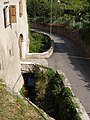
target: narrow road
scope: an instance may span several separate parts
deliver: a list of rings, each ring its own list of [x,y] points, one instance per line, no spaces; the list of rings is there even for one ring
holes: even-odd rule
[[[47,58],[49,66],[50,67],[54,69],[59,69],[59,70],[61,69],[66,75],[72,86],[72,88],[75,94],[80,100],[87,112],[90,117],[90,59],[87,59],[83,57],[80,55],[81,51],[69,40],[63,37],[59,36],[52,35],[52,39],[54,40],[55,44],[55,51],[53,55],[48,59]]]

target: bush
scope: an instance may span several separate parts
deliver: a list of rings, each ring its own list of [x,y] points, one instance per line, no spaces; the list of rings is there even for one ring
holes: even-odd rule
[[[51,45],[51,41],[49,36],[41,34],[41,33],[34,32],[30,32],[30,39],[29,52],[33,53],[38,52],[39,53],[47,51],[50,47]]]
[[[36,84],[35,85],[35,97],[34,101],[37,106],[44,110],[47,114],[51,116],[57,120],[81,120],[80,116],[79,115],[79,114],[76,109],[79,106],[73,102],[73,98],[75,97],[70,89],[70,88],[64,86],[64,82],[65,78],[63,75],[58,74],[57,70],[56,72],[50,68],[48,68],[44,70],[40,70],[40,68],[39,67],[34,65],[32,69],[33,74],[34,72]],[[22,89],[22,93],[24,91],[26,91]]]
[[[61,119],[62,120],[63,117],[63,120],[73,120],[71,119],[76,120],[81,120],[80,116],[79,115],[76,110],[77,106],[78,105],[74,104],[72,100],[74,96],[73,95],[70,89],[71,88],[65,87],[64,86],[59,95],[59,101],[58,102],[60,107]]]
[[[81,36],[83,41],[84,41],[85,44],[90,44],[90,23],[84,23],[82,29],[80,29]]]
[[[39,71],[39,72],[36,76],[36,84],[35,89],[36,87],[36,93],[37,95],[35,103],[41,108],[45,111],[48,112],[46,113],[53,117],[57,120],[73,120],[71,119],[76,120],[81,120],[80,116],[79,115],[76,110],[77,106],[78,105],[74,104],[72,100],[74,96],[73,95],[70,89],[70,88],[64,86],[63,82],[65,78],[64,77],[63,75],[59,75],[57,71],[56,72],[49,68],[45,71]]]

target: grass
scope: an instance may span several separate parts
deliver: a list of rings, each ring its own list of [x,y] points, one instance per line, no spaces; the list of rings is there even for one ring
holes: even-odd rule
[[[42,118],[38,112],[37,112],[35,108],[30,105],[26,105],[23,100],[23,99],[20,98],[16,96],[12,95],[6,90],[6,86],[3,84],[2,83],[1,79],[0,81],[0,120],[44,120],[44,118]]]

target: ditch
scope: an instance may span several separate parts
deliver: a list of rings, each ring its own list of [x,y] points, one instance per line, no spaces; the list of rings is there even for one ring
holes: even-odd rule
[[[76,110],[77,106],[77,105],[74,104],[72,100],[73,96],[74,97],[71,91],[68,87],[65,87],[63,83],[64,79],[65,79],[63,75],[59,75],[57,71],[56,72],[51,69],[50,68],[46,70],[42,70],[35,68],[34,67],[33,72],[31,71],[27,73],[23,73],[24,83],[24,85],[22,89],[21,90],[21,94],[22,94],[30,100],[40,108],[44,110],[48,115],[54,118],[56,119],[54,120],[81,120],[79,113],[78,114]]]
[[[57,105],[55,104],[54,97],[55,96],[51,95],[50,96],[51,92],[50,87],[49,89],[47,86],[47,91],[49,91],[50,93],[46,93],[45,97],[44,94],[45,91],[44,90],[46,86],[47,82],[46,84],[45,81],[41,80],[43,81],[39,83],[38,83],[39,81],[35,79],[37,78],[36,77],[35,73],[32,72],[28,73],[23,73],[24,83],[24,85],[21,91],[21,95],[22,94],[31,101],[35,104],[40,108],[44,110],[48,115],[58,120],[61,120],[57,118],[59,118],[59,114]],[[41,83],[43,82],[45,83]]]

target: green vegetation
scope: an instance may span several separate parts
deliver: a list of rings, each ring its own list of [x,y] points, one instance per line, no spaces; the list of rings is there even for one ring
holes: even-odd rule
[[[47,69],[45,72],[43,71],[37,73],[37,71],[33,71],[36,73],[36,87],[35,85],[36,92],[36,96],[37,96],[35,100],[35,103],[41,108],[45,111],[51,116],[52,116],[57,120],[81,120],[79,115],[76,110],[77,107],[78,106],[74,104],[72,100],[74,97],[74,96],[71,91],[70,88],[64,86],[63,82],[64,80],[65,79],[63,75],[59,75],[58,72],[55,72],[51,69]]]
[[[33,73],[35,74],[35,78],[36,82],[35,89],[36,92],[35,99],[34,101],[37,106],[42,109],[49,115],[56,119],[57,120],[81,120],[79,113],[77,113],[76,108],[78,107],[77,104],[74,103],[73,100],[75,97],[70,89],[70,88],[64,86],[64,82],[65,78],[63,75],[59,75],[57,71],[56,72],[49,68],[45,69],[41,71],[37,66],[34,66],[33,69]]]
[[[35,53],[36,52],[41,53],[46,51],[50,48],[51,44],[51,41],[49,36],[39,33],[35,32],[30,32],[30,39],[29,52],[31,53]]]
[[[12,95],[8,92],[7,92],[5,84],[4,85],[0,79],[0,120],[44,120],[34,108],[30,105],[26,105],[24,101],[20,98],[17,96]]]
[[[90,44],[90,0],[60,0],[59,4],[58,1],[59,0],[52,0],[52,23],[55,24],[65,24],[73,26],[76,29],[80,30],[80,31],[82,38],[86,44]],[[34,21],[46,24],[50,24],[51,10],[51,0],[27,0],[27,10],[29,19],[29,23],[30,22]]]
[[[62,22],[69,21],[67,20],[75,19],[76,22],[86,22],[88,23],[90,19],[90,0],[60,0],[59,4],[58,1],[59,0],[52,0],[52,16],[53,22],[57,21],[61,23]],[[48,23],[50,23],[50,19],[51,5],[51,0],[27,0],[27,6],[28,16],[30,16],[30,20],[32,21],[36,21],[40,22],[45,23],[43,22]],[[39,18],[39,21],[38,20]]]

